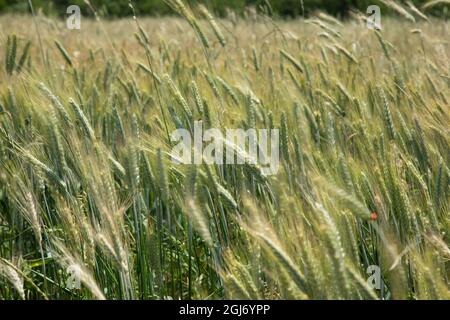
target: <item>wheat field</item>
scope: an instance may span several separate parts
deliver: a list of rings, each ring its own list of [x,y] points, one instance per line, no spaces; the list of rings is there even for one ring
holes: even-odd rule
[[[356,16],[344,23],[323,14],[304,20],[282,21],[260,14],[217,19],[204,8],[189,9],[173,1],[179,17],[82,20],[81,30],[67,30],[65,21],[41,16],[2,15],[0,21],[0,299],[450,299],[449,198],[449,22],[416,17],[416,23],[401,17],[383,18],[382,30],[371,30]],[[172,162],[170,133],[177,128],[191,129],[195,120],[210,128],[278,128],[280,133],[280,169],[276,175],[265,176],[258,165],[183,165]],[[370,268],[381,270],[377,288],[368,281]],[[75,270],[81,286],[69,285]]]

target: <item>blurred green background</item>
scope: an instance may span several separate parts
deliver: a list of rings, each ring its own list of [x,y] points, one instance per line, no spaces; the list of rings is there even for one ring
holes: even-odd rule
[[[303,13],[302,6],[302,0],[184,0],[192,6],[198,3],[204,3],[218,15],[225,15],[227,8],[233,9],[239,13],[244,12],[244,8],[248,6],[253,6],[257,8],[266,7],[268,1],[273,10],[274,14],[285,17],[295,17]],[[383,7],[379,1],[375,0],[303,0],[303,3],[306,15],[317,10],[322,10],[327,12],[336,16],[345,16],[350,8],[356,8],[364,12],[369,5],[376,4]],[[83,15],[89,15],[90,12],[83,0],[31,0],[36,9],[42,9],[46,14],[57,15],[65,15],[66,8],[71,4],[80,5]],[[92,4],[102,15],[115,17],[131,15],[131,11],[128,5],[128,0],[90,0]],[[135,0],[133,1],[140,15],[164,15],[173,13],[163,0]],[[0,12],[29,12],[28,0],[0,0]],[[441,16],[448,16],[449,6],[443,4],[438,6],[429,13]],[[410,0],[419,7],[430,0]],[[384,10],[389,11],[385,8],[381,8]]]

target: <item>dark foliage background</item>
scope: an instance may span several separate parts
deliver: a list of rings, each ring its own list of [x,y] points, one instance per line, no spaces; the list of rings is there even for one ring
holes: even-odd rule
[[[294,17],[303,14],[301,0],[184,0],[192,6],[198,3],[204,3],[217,14],[224,15],[227,7],[238,12],[244,12],[245,7],[252,6],[258,8],[262,6],[267,6],[268,1],[275,14],[286,17]],[[373,4],[382,5],[378,0],[303,0],[304,9],[306,15],[317,10],[322,10],[337,16],[345,16],[350,8],[356,8],[364,12],[369,5]],[[72,4],[79,5],[85,15],[91,14],[83,0],[32,0],[33,4],[36,9],[41,9],[48,14],[64,15],[67,7]],[[128,0],[90,0],[93,5],[102,15],[113,16],[126,16],[131,14],[131,10],[128,6]],[[140,15],[163,15],[172,13],[171,9],[165,4],[163,0],[135,0],[133,1]],[[0,0],[0,12],[28,12],[28,0]],[[442,5],[433,11],[434,14],[447,16],[449,10],[448,6]],[[415,5],[419,7],[430,0],[411,0]]]

